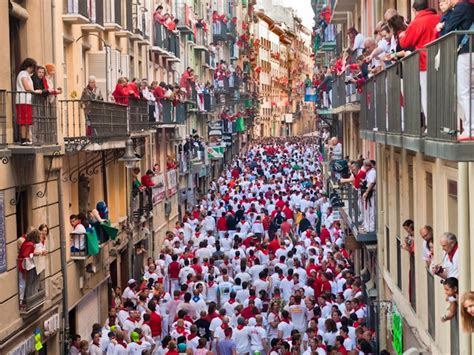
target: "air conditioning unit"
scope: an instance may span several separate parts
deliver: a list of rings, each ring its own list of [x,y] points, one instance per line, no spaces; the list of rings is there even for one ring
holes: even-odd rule
[[[164,212],[166,217],[169,217],[171,214],[172,206],[171,201],[165,201],[164,206]]]

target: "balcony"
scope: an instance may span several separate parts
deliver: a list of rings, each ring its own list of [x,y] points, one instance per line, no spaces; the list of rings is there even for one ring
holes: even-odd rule
[[[106,30],[111,30],[120,31],[122,28],[122,8],[120,0],[105,0],[105,7],[104,26]]]
[[[152,188],[146,188],[140,191],[138,190],[132,192],[131,206],[132,216],[135,222],[139,223],[143,222],[152,216],[153,205],[152,194]]]
[[[474,119],[472,103],[465,120],[463,111],[458,111],[457,94],[457,48],[461,38],[468,32],[457,32],[448,34],[427,46],[427,121],[422,114],[422,106],[420,90],[419,52],[415,52],[401,61],[392,65],[385,70],[369,79],[364,85],[361,97],[361,111],[360,120],[361,136],[366,139],[375,141],[420,152],[430,156],[456,161],[474,161],[474,156],[472,152],[474,148],[474,131],[469,132],[469,127],[465,127],[467,132],[467,141],[458,141],[463,130],[462,123],[468,126],[470,121]],[[474,63],[470,63],[467,55],[467,73],[463,77],[471,77]],[[467,92],[466,97],[467,106],[474,101],[473,93]],[[469,32],[470,42],[474,39],[474,34]]]
[[[181,32],[185,34],[191,34],[193,33],[192,18],[193,15],[191,7],[182,1],[180,1],[177,5],[175,16],[179,21],[177,25],[177,29]]]
[[[336,49],[336,34],[337,30],[336,25],[332,24],[330,24],[322,31],[321,36],[321,45],[320,50],[325,51],[332,51]]]
[[[80,28],[86,32],[99,31],[104,30],[104,0],[64,0],[63,10],[65,11],[62,17],[63,21],[70,24],[77,24],[84,25]]]
[[[40,255],[33,258],[23,259],[17,259],[19,265],[22,264],[23,271],[18,270],[18,276],[19,310],[22,317],[29,316],[40,308],[44,304],[46,297],[44,275],[44,271],[38,272],[40,269],[44,270],[45,259],[44,255]]]
[[[86,260],[88,256],[88,250],[87,235],[85,234],[70,233],[70,251],[71,259],[74,260]]]
[[[83,148],[91,143],[100,143],[106,140],[112,140],[123,139],[127,136],[128,128],[129,108],[127,106],[109,102],[89,100],[61,100],[61,113],[64,138],[67,149],[76,149]],[[135,125],[142,121],[148,119],[148,114],[143,118],[138,119],[134,108],[134,115]],[[130,99],[130,103],[134,102]]]
[[[207,46],[208,42],[207,39],[207,35],[203,28],[201,27],[197,27],[195,43],[194,50],[195,50],[199,52],[208,52],[209,50]]]
[[[215,70],[216,66],[216,63],[215,54],[208,51],[206,51],[205,54],[205,60],[203,66],[211,70]]]
[[[336,77],[337,78],[333,81],[332,98],[332,113],[336,114],[342,112],[356,112],[360,111],[360,94],[357,92],[355,83],[349,82],[345,72],[341,75]]]
[[[185,124],[186,116],[186,108],[185,103],[179,102],[174,106],[172,101],[168,100],[162,100],[161,105],[162,103],[162,108],[160,117],[160,121],[158,123],[159,126],[168,125],[180,125]]]
[[[144,132],[148,132],[151,127],[156,124],[154,114],[153,116],[153,111],[149,110],[149,104],[147,100],[131,98],[129,100],[128,114],[129,118],[129,125],[128,129],[130,134]]]
[[[46,149],[50,148],[54,150],[58,149],[57,128],[57,115],[56,98],[52,96],[45,97],[41,95],[33,94],[25,92],[6,92],[7,98],[12,104],[12,113],[14,128],[14,140],[17,143],[9,148],[16,153],[31,153],[33,149],[41,147]],[[1,143],[5,143],[5,129],[5,123],[0,122],[0,130],[4,133],[0,135]],[[21,134],[26,127],[26,135],[31,143],[29,144],[22,143]],[[31,125],[27,124],[30,120]]]
[[[170,31],[164,26],[159,23],[154,23],[153,27],[154,31],[152,51],[159,55],[164,57],[167,61],[180,61],[180,51],[179,36],[176,34]]]
[[[227,24],[222,21],[217,21],[212,24],[213,38],[213,42],[226,41],[227,39],[227,35],[228,31]]]
[[[370,213],[370,210],[374,211],[374,216],[375,220],[374,227],[377,227],[376,198],[373,198],[374,204],[373,206],[367,205],[367,209],[364,209],[365,202],[362,198],[359,190],[355,189],[352,184],[343,184],[339,185],[332,178],[329,182],[329,188],[330,194],[329,198],[336,211],[338,209],[340,218],[343,220],[358,242],[367,243],[372,243],[377,241],[376,229],[368,230],[363,229],[363,221],[368,217],[363,215]]]

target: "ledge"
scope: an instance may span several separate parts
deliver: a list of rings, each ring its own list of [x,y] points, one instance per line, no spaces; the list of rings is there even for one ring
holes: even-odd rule
[[[62,147],[58,144],[52,144],[48,145],[42,145],[38,146],[32,145],[28,146],[16,145],[10,145],[9,147],[10,152],[11,150],[11,155],[32,155],[42,153],[45,155],[52,154],[55,152],[63,150],[62,149]]]
[[[63,22],[70,24],[87,24],[90,22],[88,18],[82,15],[78,14],[63,14],[62,17]]]

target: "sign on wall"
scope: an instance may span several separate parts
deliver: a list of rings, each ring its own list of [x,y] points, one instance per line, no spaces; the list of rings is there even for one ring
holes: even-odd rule
[[[156,186],[153,188],[152,193],[152,197],[153,205],[155,205],[164,200],[165,196],[166,189],[165,182],[164,174],[159,174],[155,176],[154,181]]]
[[[177,191],[177,174],[176,170],[171,170],[167,172],[167,186],[168,194],[171,195],[175,194]]]

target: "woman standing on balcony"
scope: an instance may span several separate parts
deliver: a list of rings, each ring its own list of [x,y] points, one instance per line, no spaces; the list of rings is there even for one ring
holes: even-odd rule
[[[32,116],[33,112],[32,107],[32,94],[42,94],[42,89],[35,90],[31,76],[35,71],[37,64],[35,60],[31,58],[26,58],[22,63],[20,67],[20,71],[18,74],[16,82],[16,122],[19,127],[20,143],[23,145],[31,145],[32,143],[29,138],[30,134],[29,126],[32,126]]]

